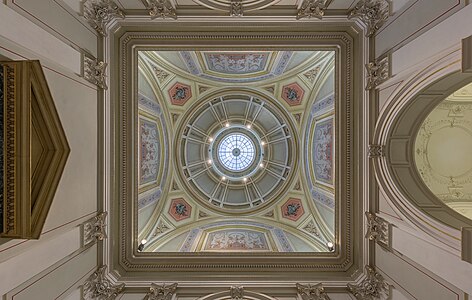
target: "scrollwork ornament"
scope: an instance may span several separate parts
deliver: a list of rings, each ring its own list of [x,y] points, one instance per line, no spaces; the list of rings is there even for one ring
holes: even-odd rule
[[[349,292],[353,294],[356,299],[361,300],[379,300],[383,294],[387,299],[390,295],[390,285],[386,282],[381,274],[377,273],[373,267],[367,265],[365,268],[367,272],[367,276],[359,285],[349,284],[347,285]]]
[[[107,63],[92,58],[84,55],[83,68],[83,77],[88,81],[93,84],[102,89],[107,89],[106,80],[106,74],[105,76],[106,71]]]
[[[170,285],[162,284],[164,285],[151,284],[150,290],[146,295],[143,300],[171,300],[176,291],[178,283],[174,283]]]
[[[235,17],[239,17],[243,16],[243,7],[242,0],[231,0],[230,7],[230,16]]]
[[[370,90],[375,88],[379,85],[387,80],[390,76],[389,61],[388,57],[386,57],[381,60],[375,60],[367,64],[366,63],[367,77],[367,81],[366,90]]]
[[[108,237],[105,230],[106,224],[105,220],[107,216],[107,212],[102,212],[95,217],[91,219],[83,224],[83,232],[84,230],[83,237],[84,245],[90,244],[96,240],[101,241]]]
[[[372,144],[371,143],[368,147],[368,157],[371,158],[376,158],[383,157],[385,156],[384,145]]]
[[[374,36],[377,31],[383,26],[390,15],[390,0],[360,0],[354,8],[348,12],[348,18],[359,17],[367,26],[367,32],[366,36],[370,37]]]
[[[83,286],[83,300],[112,300],[116,298],[124,289],[125,285],[124,283],[117,285],[113,285],[113,283],[106,278],[105,273],[107,266],[103,265],[96,270],[86,281]]]
[[[165,18],[177,19],[177,14],[176,10],[172,4],[170,0],[143,0],[143,2],[147,9],[152,20],[153,19],[158,18],[167,19]]]
[[[312,284],[305,285],[297,283],[296,286],[297,290],[297,294],[299,295],[302,300],[330,300],[330,298],[326,292],[325,292],[324,288],[321,283],[314,285],[310,285]]]
[[[232,300],[242,300],[243,298],[244,291],[244,287],[240,286],[233,286],[231,287],[230,288],[230,296]]]
[[[106,36],[105,27],[107,23],[116,17],[120,18],[124,18],[125,16],[123,12],[115,2],[111,0],[85,0],[82,5],[83,5],[83,16],[92,27],[102,36]]]
[[[309,18],[315,17],[316,18],[320,19],[324,16],[324,12],[327,7],[327,4],[328,0],[304,0],[301,6],[298,10],[296,19]]]
[[[390,225],[387,221],[380,217],[379,217],[372,213],[367,212],[365,213],[367,220],[367,231],[365,237],[372,241],[375,241],[385,247],[390,247]]]

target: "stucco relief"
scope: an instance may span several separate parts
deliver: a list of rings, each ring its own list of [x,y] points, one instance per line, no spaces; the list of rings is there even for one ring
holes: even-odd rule
[[[270,247],[268,243],[267,237],[261,232],[253,231],[245,229],[231,229],[227,230],[223,230],[209,233],[207,240],[203,249],[205,251],[216,251],[214,250],[223,251],[270,251]]]
[[[139,137],[140,137],[139,149],[140,155],[140,185],[146,184],[155,181],[158,173],[159,163],[159,153],[160,149],[158,131],[157,124],[149,120],[140,117],[139,121],[140,133]]]
[[[470,85],[458,91],[439,104],[428,116],[422,124],[416,138],[415,149],[415,162],[419,173],[424,182],[433,193],[452,208],[467,216],[468,212],[464,205],[472,201],[472,157],[469,152],[472,147],[472,90]]]
[[[333,143],[334,139],[334,129],[333,118],[329,118],[320,122],[316,124],[314,132],[313,149],[313,164],[315,176],[317,180],[327,184],[333,184],[333,153],[334,147]]]
[[[209,70],[221,73],[228,74],[246,74],[263,71],[266,67],[268,60],[269,56],[269,52],[260,52],[242,53],[204,53],[204,58]]]

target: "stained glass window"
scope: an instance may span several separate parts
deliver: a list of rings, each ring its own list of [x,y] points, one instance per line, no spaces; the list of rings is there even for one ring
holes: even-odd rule
[[[249,137],[243,134],[238,133],[234,133],[226,136],[222,140],[218,146],[218,157],[222,165],[229,170],[234,171],[241,171],[246,169],[251,165],[255,158],[255,146]]]

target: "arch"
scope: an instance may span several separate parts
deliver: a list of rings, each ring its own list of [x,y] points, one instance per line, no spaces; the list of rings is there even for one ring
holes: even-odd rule
[[[414,159],[414,152],[415,140],[421,125],[433,109],[450,94],[472,81],[472,74],[461,72],[461,63],[460,52],[458,48],[454,52],[450,51],[435,60],[429,65],[406,80],[397,88],[397,92],[390,98],[380,114],[374,134],[373,143],[384,146],[384,157],[374,160],[374,168],[377,179],[381,187],[401,214],[406,217],[408,222],[443,242],[459,250],[460,246],[460,228],[472,225],[472,221],[450,208],[430,191],[418,173]]]

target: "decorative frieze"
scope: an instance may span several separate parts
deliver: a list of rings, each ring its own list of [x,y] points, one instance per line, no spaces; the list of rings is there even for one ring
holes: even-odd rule
[[[387,80],[390,76],[389,55],[380,60],[375,60],[367,64],[366,63],[367,77],[367,81],[366,90],[370,90],[375,88],[379,85]]]
[[[105,275],[107,267],[106,265],[102,265],[87,279],[83,286],[83,300],[112,300],[116,298],[124,289],[125,285],[124,283],[118,285],[114,285]]]
[[[89,220],[83,224],[83,245],[87,245],[96,241],[101,241],[108,237],[105,230],[106,224],[105,220],[107,216],[107,212],[102,212],[93,218]]]
[[[304,285],[297,283],[296,286],[297,290],[297,294],[299,295],[302,300],[330,300],[330,298],[326,292],[325,292],[324,288],[321,283],[315,285],[307,284],[309,285]]]
[[[390,242],[391,230],[391,224],[382,218],[375,215],[375,214],[368,212],[365,213],[367,220],[367,227],[366,238],[372,241],[376,241],[378,243],[383,247],[390,248],[391,244]]]
[[[230,287],[230,296],[232,300],[239,300],[243,299],[244,289],[242,286],[234,286]]]
[[[150,290],[146,295],[143,300],[171,300],[176,291],[177,287],[178,284],[176,283],[170,285],[162,284],[164,285],[159,285],[152,283],[154,284],[151,284]]]
[[[107,23],[116,17],[120,18],[124,18],[125,16],[123,12],[114,1],[110,0],[84,0],[82,3],[83,16],[92,27],[94,29],[102,36],[106,36],[105,27]]]
[[[390,285],[386,282],[381,274],[377,273],[373,267],[367,265],[365,268],[367,272],[367,276],[359,285],[349,284],[347,285],[349,292],[353,294],[356,299],[361,300],[378,300],[383,294],[387,300],[390,295]]]
[[[231,0],[230,5],[230,16],[235,17],[239,17],[243,16],[243,9],[242,0]]]
[[[353,9],[349,10],[348,18],[359,17],[367,26],[367,32],[366,36],[370,37],[374,36],[377,31],[383,26],[390,15],[390,0],[360,0]]]
[[[372,144],[371,143],[368,147],[368,157],[371,158],[376,158],[383,157],[385,156],[384,145]]]
[[[150,16],[151,16],[151,19],[160,18],[164,19],[167,18],[177,19],[177,15],[176,10],[171,1],[169,0],[142,0],[143,3],[148,11]]]
[[[324,16],[324,12],[327,7],[327,4],[328,0],[304,0],[297,13],[297,19],[307,18],[311,18],[314,17],[320,19]]]
[[[98,60],[85,54],[82,55],[83,60],[82,65],[82,74],[84,79],[102,89],[107,89],[106,80],[106,71],[107,63]]]

